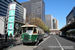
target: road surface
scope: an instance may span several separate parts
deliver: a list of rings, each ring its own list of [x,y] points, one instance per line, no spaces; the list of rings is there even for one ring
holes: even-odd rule
[[[35,50],[75,50],[75,42],[72,41],[62,37],[60,37],[56,35],[53,35],[50,37],[44,42],[34,49]]]
[[[42,41],[42,42],[37,45],[39,46],[29,45],[21,45],[23,44],[16,46],[15,46],[11,48],[7,49],[8,50],[75,50],[75,42],[72,41],[68,39],[55,35],[52,35],[44,39],[44,41]]]

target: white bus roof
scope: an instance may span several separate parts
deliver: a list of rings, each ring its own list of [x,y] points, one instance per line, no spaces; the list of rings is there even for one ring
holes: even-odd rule
[[[24,26],[20,26],[23,27],[38,27],[34,25],[22,25]]]

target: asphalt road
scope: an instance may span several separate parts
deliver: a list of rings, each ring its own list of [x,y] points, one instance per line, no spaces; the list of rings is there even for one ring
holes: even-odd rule
[[[45,41],[33,50],[75,50],[75,42],[72,41],[68,39],[61,37],[60,37],[56,35],[53,35],[50,37]]]
[[[52,35],[46,38],[43,39],[45,40],[41,42],[37,45],[39,46],[35,46],[31,44],[22,45],[22,44],[17,46],[11,47],[13,48],[9,48],[6,50],[75,50],[75,42],[70,40],[66,38],[60,37],[56,35]]]
[[[26,45],[21,44],[21,45],[14,46],[10,48],[10,47],[3,49],[6,50],[32,50],[36,47],[39,47],[33,44],[24,44]],[[45,39],[38,44],[38,45],[47,40],[50,36],[46,38],[43,38]]]

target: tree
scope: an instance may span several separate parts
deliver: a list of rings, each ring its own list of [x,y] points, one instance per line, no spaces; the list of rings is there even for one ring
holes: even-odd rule
[[[31,24],[34,25],[35,25],[41,28],[46,32],[49,33],[50,31],[48,27],[46,25],[41,19],[37,18],[32,18],[31,20]]]
[[[29,19],[30,18],[26,17],[26,21],[24,22],[29,23]]]

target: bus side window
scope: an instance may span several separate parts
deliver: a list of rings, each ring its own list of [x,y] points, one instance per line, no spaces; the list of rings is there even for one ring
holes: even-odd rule
[[[39,30],[38,33],[39,35]]]
[[[34,28],[34,33],[33,31],[34,34],[37,33],[36,28]]]
[[[38,31],[38,34],[40,34],[40,31]]]

